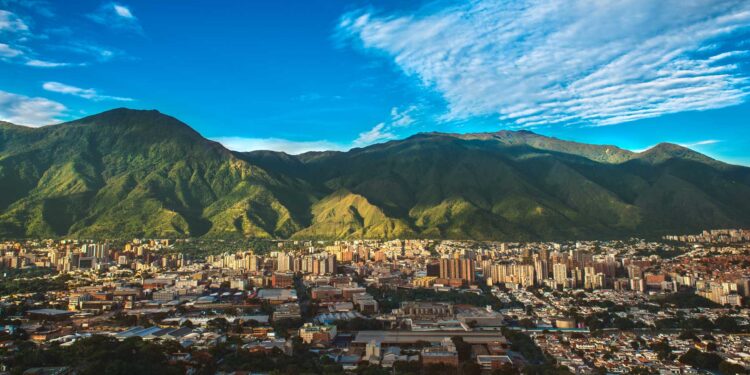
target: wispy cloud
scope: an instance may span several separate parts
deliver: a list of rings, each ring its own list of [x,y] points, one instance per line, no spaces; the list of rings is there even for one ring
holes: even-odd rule
[[[0,10],[0,32],[8,32],[15,33],[19,32],[28,31],[29,29],[28,25],[20,18],[15,14],[9,11],[5,10]]]
[[[739,104],[747,99],[750,82],[738,67],[738,59],[747,53],[737,41],[750,25],[750,2],[742,0],[713,1],[653,0],[596,1],[580,0],[565,2],[553,0],[474,0],[462,3],[439,1],[413,14],[379,14],[371,10],[363,10],[343,15],[337,30],[338,35],[364,48],[387,54],[406,74],[418,77],[425,86],[440,93],[449,104],[444,119],[455,120],[481,116],[496,116],[501,120],[529,127],[553,124],[582,124],[607,125],[689,110],[705,110]]]
[[[335,101],[343,99],[343,97],[339,95],[324,95],[317,92],[309,92],[300,95],[294,98],[296,100],[302,102],[308,102],[328,100],[331,101]]]
[[[67,109],[63,104],[41,97],[32,97],[1,91],[0,92],[0,120],[22,125],[33,126],[40,126],[60,122]]]
[[[19,45],[19,41],[24,40],[28,35],[29,27],[23,20],[14,13],[9,11],[0,9],[0,42],[0,60],[7,62],[14,62],[25,58],[26,51],[23,46]]]
[[[45,0],[0,0],[0,6],[8,7],[9,6],[20,6],[27,9],[32,11],[42,16],[50,18],[55,16],[55,12],[53,11],[52,6],[49,1]]]
[[[332,142],[324,141],[298,141],[276,138],[254,138],[232,137],[220,137],[212,139],[220,143],[230,150],[239,151],[243,151],[268,150],[285,152],[289,154],[297,154],[312,151],[344,150],[343,146]]]
[[[122,4],[110,2],[112,3],[105,3],[94,12],[88,15],[88,18],[97,23],[113,28],[142,34],[143,30],[138,20],[128,6]]]
[[[707,140],[703,140],[694,142],[684,143],[678,143],[682,146],[690,148],[702,146],[711,145],[716,144],[721,142],[721,140],[709,139]]]
[[[689,142],[667,142],[669,143],[673,143],[684,147],[693,149],[695,148],[699,148],[703,146],[713,145],[722,142],[722,140],[710,139],[706,139],[708,140],[704,140]],[[646,147],[637,149],[631,149],[631,151],[641,153],[639,152],[644,152],[658,145],[656,144],[652,144]]]
[[[353,142],[353,146],[360,147],[368,145],[375,143],[390,140],[396,138],[396,135],[387,130],[385,123],[379,123],[369,130],[364,132],[360,133],[357,139]]]
[[[396,107],[392,107],[391,112],[390,111],[391,117],[390,126],[395,127],[406,127],[412,125],[415,121],[413,115],[419,110],[419,106],[415,105],[411,105],[403,109]]]
[[[12,47],[7,44],[3,43],[0,43],[0,58],[11,58],[23,55],[23,51],[17,49]]]
[[[39,68],[54,68],[74,66],[84,66],[88,63],[78,63],[54,61],[40,57],[38,41],[42,40],[49,42],[51,34],[63,39],[63,41],[52,43],[52,49],[57,49],[69,42],[71,30],[66,27],[60,27],[56,29],[50,29],[43,33],[31,29],[23,19],[10,11],[0,10],[0,35],[2,42],[0,46],[0,60],[5,62]],[[24,0],[15,3],[34,10],[41,15],[51,17],[55,15],[48,9],[49,5],[46,1],[30,0]],[[5,3],[0,0],[0,7]]]
[[[91,57],[92,58],[99,62],[106,62],[119,57],[127,56],[123,51],[116,49],[99,45],[91,42],[79,41],[73,41],[73,42],[59,46],[58,48],[64,50]]]
[[[353,142],[354,147],[360,147],[397,138],[396,132],[397,128],[402,128],[410,126],[416,121],[413,116],[420,111],[421,106],[415,105],[410,105],[405,108],[393,107],[390,112],[390,119],[385,122],[379,123],[369,130],[361,133],[358,136]]]
[[[122,5],[117,4],[113,4],[114,9],[116,14],[121,17],[123,17],[129,19],[133,19],[135,18],[131,12],[130,9]]]
[[[35,59],[31,59],[26,61],[25,65],[33,67],[48,68],[53,68],[70,66],[75,64],[62,62],[58,62],[48,61]]]
[[[73,86],[57,82],[46,82],[41,86],[47,91],[75,96],[95,101],[104,101],[108,100],[115,101],[132,101],[135,99],[124,97],[112,96],[100,94],[97,90],[90,88],[86,89]]]

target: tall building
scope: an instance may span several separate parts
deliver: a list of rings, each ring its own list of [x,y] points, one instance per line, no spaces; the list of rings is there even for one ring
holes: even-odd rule
[[[568,276],[567,265],[564,263],[555,263],[553,266],[553,278],[557,286],[568,287]]]
[[[293,268],[293,257],[291,254],[284,252],[279,252],[278,256],[277,257],[277,270],[280,271],[291,271]]]
[[[475,261],[467,258],[459,259],[460,265],[459,278],[466,280],[470,283],[473,283],[475,280]]]
[[[476,264],[474,260],[467,258],[441,258],[439,266],[439,275],[441,279],[459,279],[468,281],[470,283],[475,281],[475,270]]]
[[[549,273],[547,260],[543,258],[535,259],[534,265],[536,282],[539,285],[543,284],[544,280],[547,279]]]

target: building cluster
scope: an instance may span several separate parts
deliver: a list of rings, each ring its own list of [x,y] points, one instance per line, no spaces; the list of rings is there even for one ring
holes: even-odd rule
[[[3,319],[14,322],[6,330],[24,329],[41,348],[54,342],[67,345],[94,335],[108,335],[117,339],[174,340],[187,351],[207,350],[231,338],[240,340],[242,350],[266,353],[292,353],[296,336],[309,349],[324,352],[347,370],[366,364],[391,367],[400,362],[412,362],[424,366],[459,366],[461,361],[471,361],[484,371],[525,366],[534,362],[513,348],[508,332],[522,332],[555,361],[577,373],[590,373],[597,369],[623,374],[642,366],[663,373],[692,373],[695,369],[674,359],[692,348],[710,348],[732,363],[750,367],[744,336],[722,331],[697,341],[680,336],[687,322],[701,322],[708,330],[726,326],[727,319],[737,323],[738,332],[749,326],[750,262],[748,230],[707,231],[695,236],[668,236],[662,243],[642,240],[513,243],[433,240],[273,241],[264,252],[216,242],[217,251],[198,255],[180,251],[182,243],[166,240],[95,241],[55,240],[0,243],[2,267],[12,274],[29,274],[27,281],[53,286],[39,293],[14,292],[0,297]],[[675,356],[659,357],[657,340],[668,340]],[[702,303],[695,306],[684,306],[673,296],[688,296]],[[459,351],[470,348],[468,358],[459,360]]]

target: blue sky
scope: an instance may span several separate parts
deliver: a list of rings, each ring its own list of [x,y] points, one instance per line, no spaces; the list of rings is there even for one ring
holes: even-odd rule
[[[679,0],[625,0],[616,2],[532,0],[478,1],[268,1],[126,0],[115,2],[87,0],[74,1],[0,0],[0,119],[33,127],[65,121],[117,107],[156,109],[179,118],[206,136],[236,150],[273,149],[292,153],[324,149],[349,149],[425,131],[466,132],[524,129],[575,141],[615,145],[639,151],[663,141],[683,144],[728,162],[750,165],[750,106],[747,102],[750,85],[750,5],[747,1]]]

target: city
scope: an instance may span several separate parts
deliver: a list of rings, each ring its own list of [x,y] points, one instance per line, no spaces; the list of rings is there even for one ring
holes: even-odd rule
[[[245,0],[0,0],[0,375],[750,375],[750,0]]]
[[[180,240],[86,241],[82,240],[6,241],[1,244],[4,275],[2,282],[2,371],[29,374],[66,374],[91,357],[73,359],[67,351],[77,345],[111,346],[115,351],[95,360],[109,362],[123,344],[161,353],[144,373],[163,367],[183,373],[241,374],[246,372],[387,373],[459,373],[466,374],[559,373],[588,374],[592,373],[697,374],[709,371],[743,374],[750,365],[750,254],[750,230],[714,230],[688,236],[665,236],[659,240],[508,243],[436,240],[254,241],[255,249],[240,241]],[[50,356],[34,354],[37,349]]]

